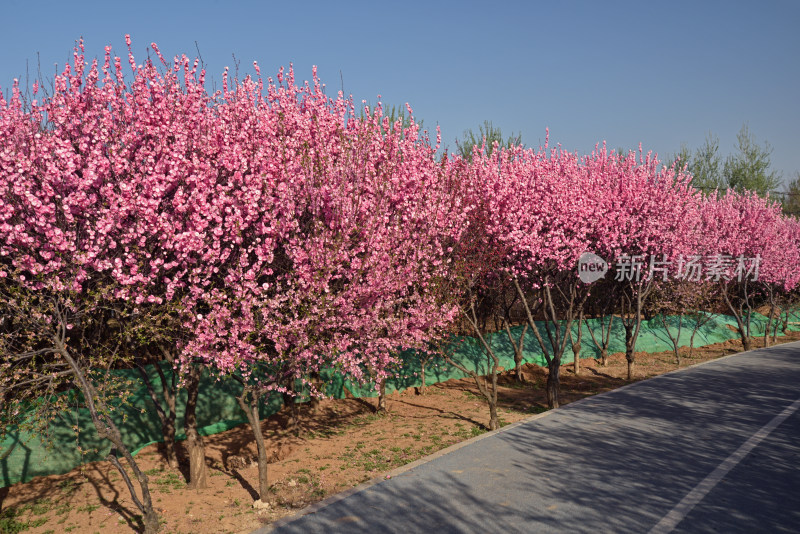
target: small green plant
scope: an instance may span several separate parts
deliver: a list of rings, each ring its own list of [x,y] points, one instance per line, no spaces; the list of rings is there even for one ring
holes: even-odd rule
[[[73,479],[65,479],[60,481],[58,485],[59,489],[67,496],[71,495],[77,488],[77,487]]]
[[[77,508],[77,511],[82,512],[91,513],[98,509],[101,506],[97,505],[90,505],[88,504],[85,506]]]
[[[179,490],[185,488],[186,485],[183,479],[175,473],[170,472],[165,474],[163,477],[155,480],[155,483],[159,489],[164,493],[171,493],[171,490]]]
[[[30,524],[27,522],[23,522],[17,519],[21,514],[21,510],[14,508],[8,508],[0,512],[0,533],[16,534],[28,530]]]
[[[34,515],[42,515],[50,511],[52,504],[49,500],[45,499],[39,499],[29,506],[30,513]]]

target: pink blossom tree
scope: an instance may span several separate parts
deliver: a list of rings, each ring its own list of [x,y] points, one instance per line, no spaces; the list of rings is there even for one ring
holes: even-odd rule
[[[458,200],[447,181],[448,176],[434,157],[435,151],[411,119],[410,125],[384,120],[381,109],[366,110],[363,119],[354,118],[352,103],[340,94],[335,100],[326,96],[315,74],[311,84],[296,87],[292,69],[279,75],[276,82],[249,79],[223,83],[222,101],[217,111],[225,144],[218,159],[229,175],[230,188],[223,212],[216,212],[215,231],[220,232],[220,284],[202,291],[205,310],[193,317],[194,336],[183,357],[200,359],[220,373],[242,382],[241,405],[253,428],[259,459],[260,498],[265,501],[268,492],[267,457],[257,409],[263,396],[273,391],[287,393],[286,382],[299,380],[330,366],[355,379],[383,381],[403,348],[423,348],[431,337],[440,335],[456,313],[436,288],[447,277],[449,246],[460,230]],[[306,380],[312,396],[324,395]]]
[[[578,277],[575,269],[578,257],[587,247],[594,223],[586,217],[594,207],[586,198],[590,188],[584,187],[585,181],[591,177],[583,172],[579,158],[562,150],[541,149],[537,151],[516,147],[511,149],[495,150],[490,156],[476,149],[471,157],[469,181],[472,185],[468,205],[481,207],[473,211],[473,220],[496,252],[491,274],[495,279],[506,279],[515,290],[526,312],[528,330],[536,339],[548,364],[548,405],[558,407],[559,375],[561,359],[569,341],[569,333],[573,322],[588,293]],[[538,315],[544,318],[543,331],[535,319]],[[488,344],[484,342],[487,353],[492,354]]]
[[[724,196],[707,198],[702,206],[703,226],[703,239],[700,251],[706,261],[704,267],[705,277],[719,283],[722,299],[735,319],[744,350],[752,349],[751,320],[758,292],[766,287],[770,289],[777,288],[788,291],[797,286],[800,273],[797,268],[798,262],[798,251],[795,220],[785,218],[781,213],[780,204],[760,197],[753,193],[728,191]]]
[[[660,167],[657,158],[640,153],[638,160],[633,152],[627,155],[609,154],[604,149],[595,153],[586,163],[601,180],[597,188],[605,225],[596,243],[613,265],[611,274],[619,287],[619,315],[625,331],[626,356],[629,380],[634,377],[635,349],[641,326],[643,308],[656,280],[664,282],[676,274],[680,257],[694,250],[699,224],[698,208],[699,193],[690,186],[690,176],[674,165],[667,168]]]
[[[131,288],[147,278],[140,267],[149,259],[139,254],[148,237],[137,213],[145,203],[134,195],[145,173],[136,172],[136,166],[147,162],[120,154],[127,146],[129,151],[149,146],[146,131],[132,127],[129,112],[140,111],[152,101],[146,97],[138,101],[124,89],[119,58],[112,70],[110,49],[106,50],[105,64],[99,69],[97,59],[86,70],[82,42],[75,50],[74,61],[56,78],[52,97],[31,101],[26,111],[16,82],[10,101],[0,100],[0,122],[3,133],[0,178],[0,285],[0,296],[11,327],[3,331],[3,351],[11,355],[0,363],[3,389],[14,391],[13,400],[20,407],[39,394],[59,392],[66,381],[80,391],[100,437],[108,439],[113,447],[108,459],[118,468],[131,493],[132,500],[142,513],[145,531],[156,532],[159,523],[150,498],[147,478],[130,454],[112,417],[116,402],[107,390],[111,375],[98,375],[98,371],[122,364],[121,340],[110,324],[116,317],[136,315],[135,305],[143,295],[132,296]],[[140,496],[117,456],[127,462],[139,484]]]

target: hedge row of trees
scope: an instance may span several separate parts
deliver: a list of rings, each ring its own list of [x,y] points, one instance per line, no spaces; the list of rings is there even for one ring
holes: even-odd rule
[[[15,81],[9,98],[0,98],[0,384],[3,428],[45,424],[65,405],[64,390],[79,389],[100,436],[109,440],[118,454],[109,456],[127,484],[148,533],[159,527],[144,474],[114,424],[114,408],[127,389],[108,371],[167,361],[181,381],[163,379],[160,391],[147,383],[162,422],[168,461],[176,465],[176,391],[188,390],[185,418],[191,487],[202,487],[206,481],[203,441],[194,415],[201,373],[208,372],[243,385],[239,402],[252,426],[258,451],[261,499],[268,495],[267,456],[257,409],[263,396],[279,391],[291,400],[300,383],[315,396],[325,393],[318,373],[328,367],[357,380],[374,382],[378,390],[399,364],[398,351],[410,348],[433,351],[465,324],[484,346],[491,370],[487,379],[474,376],[490,407],[490,429],[497,428],[497,359],[484,335],[493,327],[505,329],[522,360],[522,340],[513,336],[510,325],[524,321],[523,335],[534,335],[548,362],[548,404],[558,407],[560,362],[567,347],[581,347],[570,333],[588,315],[624,321],[630,377],[634,374],[636,336],[649,301],[701,312],[717,296],[737,319],[743,342],[750,347],[749,312],[761,301],[786,308],[800,276],[800,223],[781,214],[780,206],[746,192],[706,197],[693,188],[685,168],[664,168],[649,154],[620,155],[602,148],[583,158],[562,149],[475,144],[470,153],[440,155],[410,115],[392,122],[379,106],[359,108],[341,93],[330,99],[314,72],[311,82],[297,85],[291,68],[272,78],[233,79],[223,74],[222,90],[210,95],[204,85],[205,71],[184,55],[168,63],[153,43],[154,60],[136,64],[128,38],[130,75],[107,46],[104,60],[86,63],[82,43],[49,94],[36,84],[27,100]],[[596,253],[613,266],[604,280],[586,285],[575,270],[583,252]]]

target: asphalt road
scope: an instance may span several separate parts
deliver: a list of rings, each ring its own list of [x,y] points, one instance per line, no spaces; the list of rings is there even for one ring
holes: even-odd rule
[[[333,496],[300,517],[257,531],[279,533],[511,533],[515,532],[624,533],[800,533],[800,342],[739,354],[662,376],[580,401],[492,433],[422,464],[341,497]]]

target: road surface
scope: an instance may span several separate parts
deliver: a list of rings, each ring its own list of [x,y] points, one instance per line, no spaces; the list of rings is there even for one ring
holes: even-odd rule
[[[343,496],[334,496],[306,511],[305,515],[260,529],[258,533],[470,533],[517,532],[588,533],[800,533],[800,341],[734,355],[598,395],[488,434],[415,467],[397,472],[391,478],[364,486]]]

